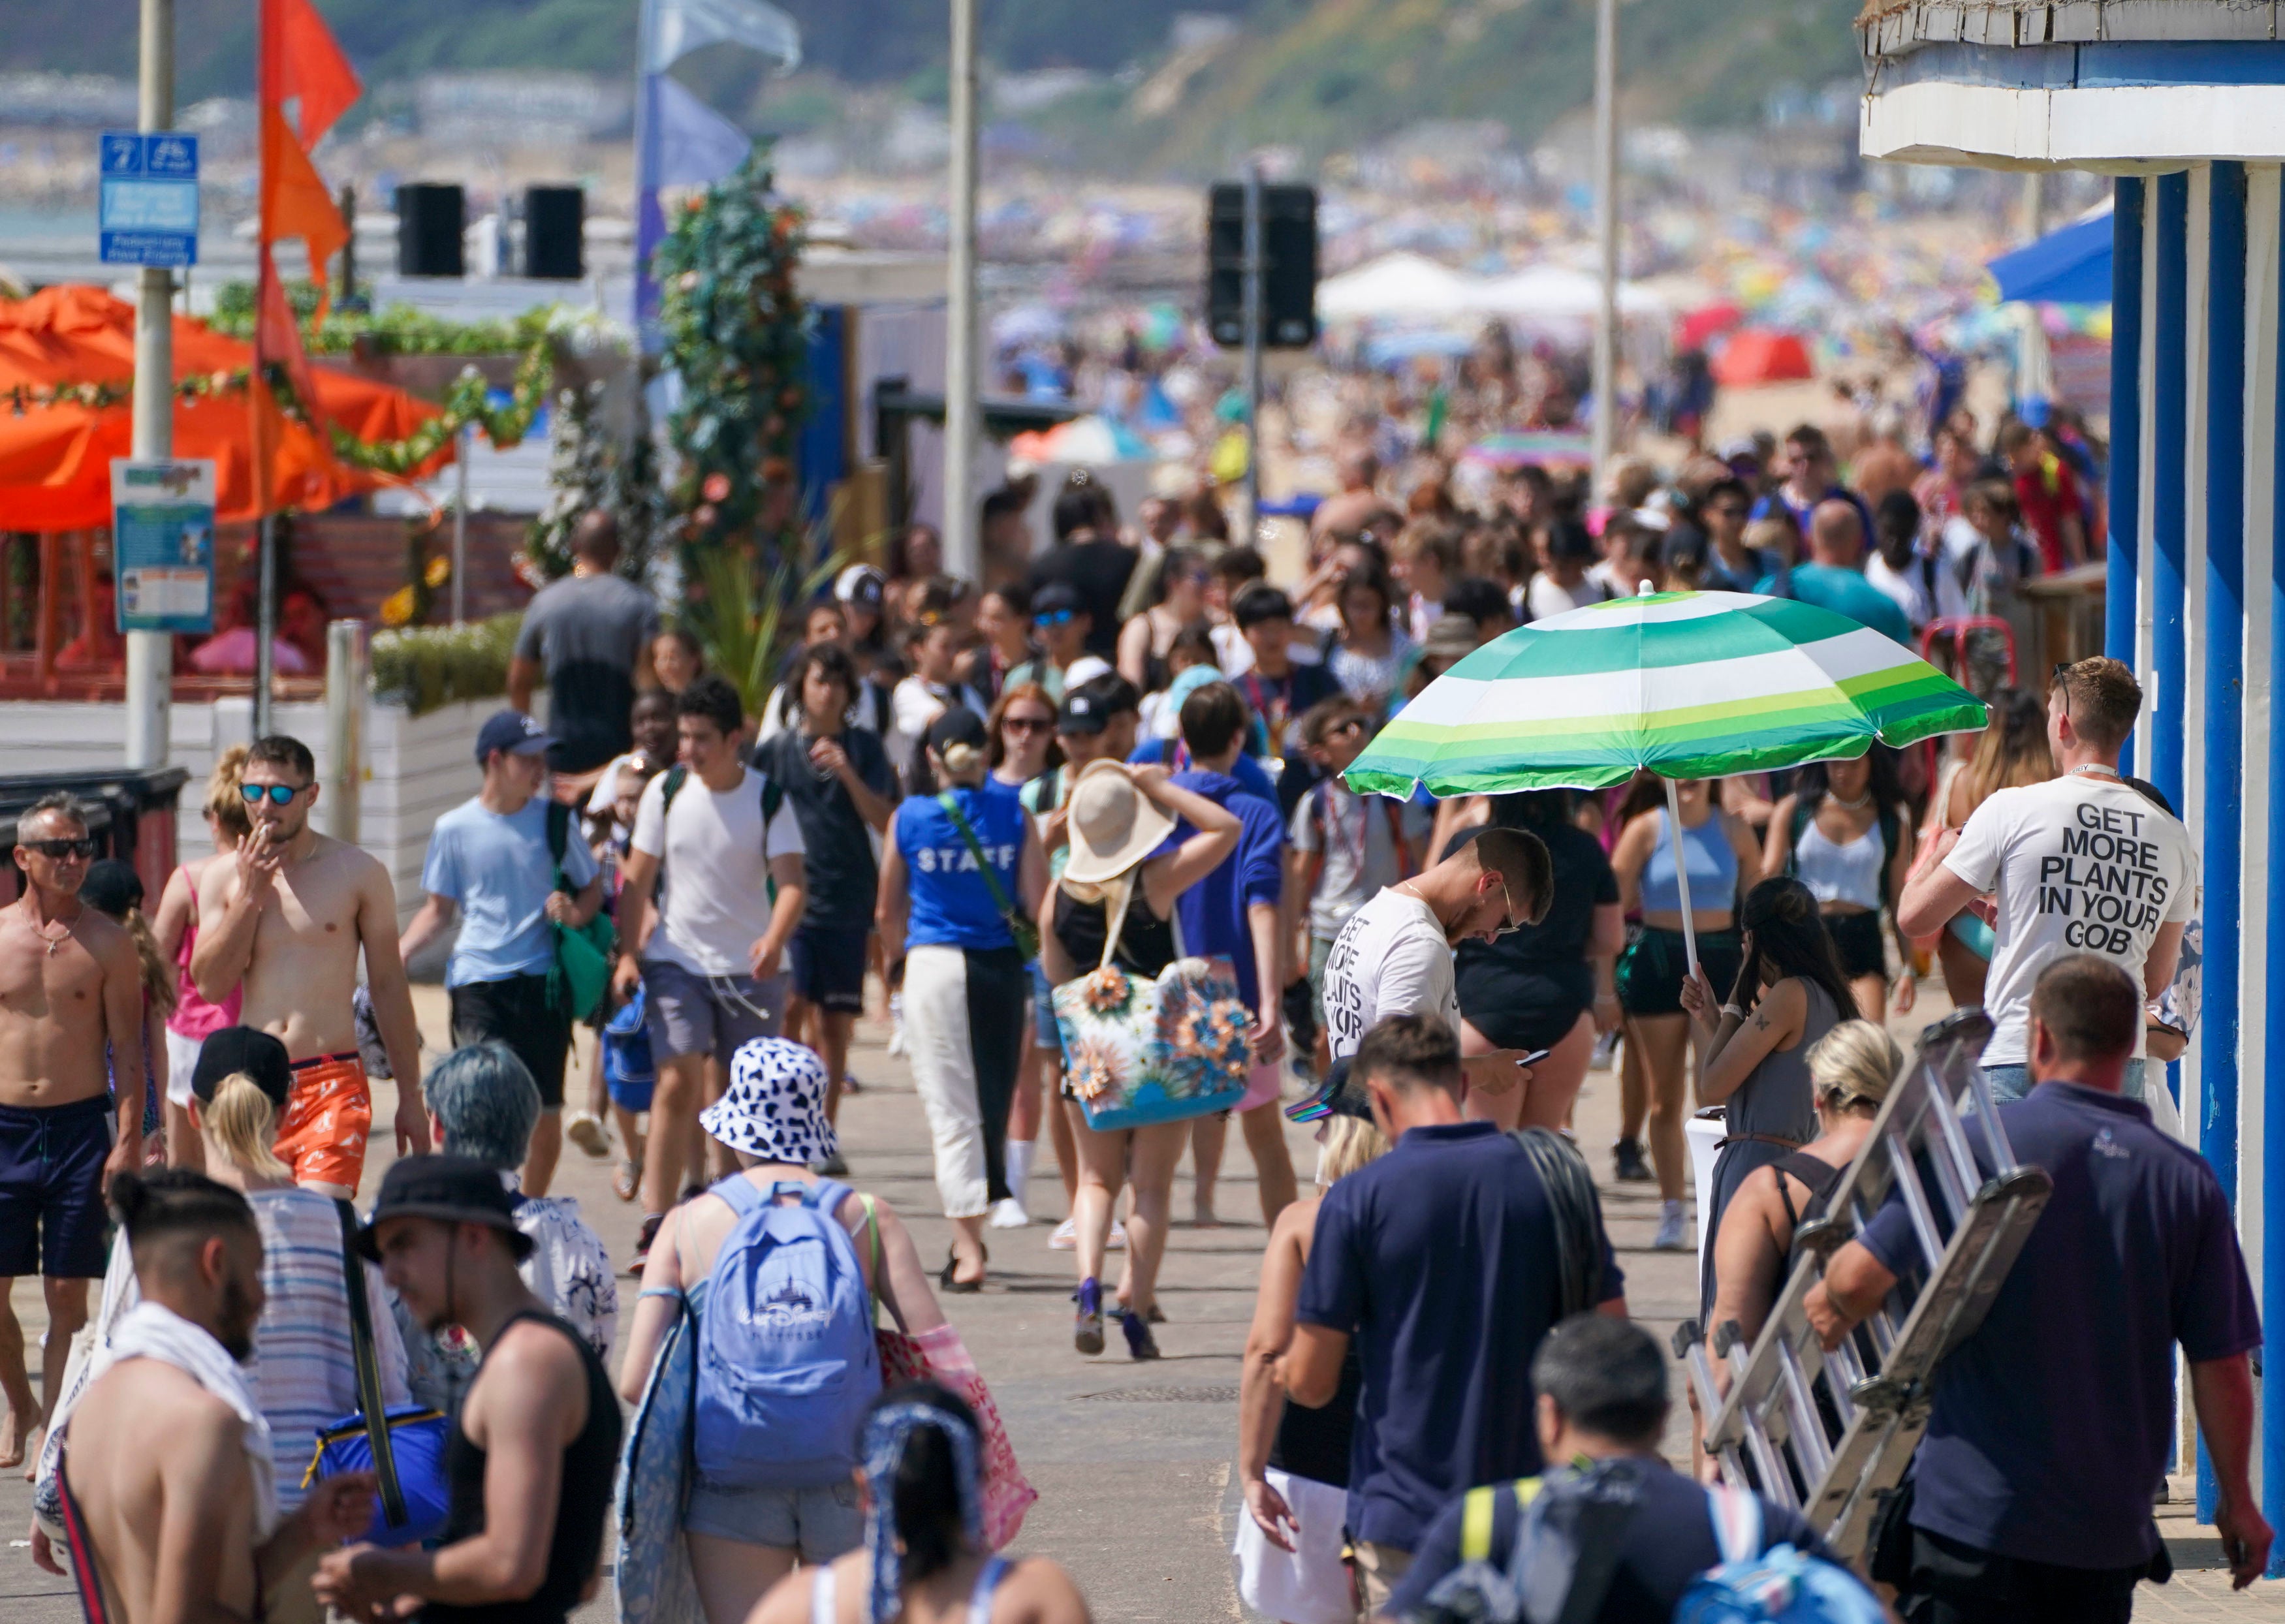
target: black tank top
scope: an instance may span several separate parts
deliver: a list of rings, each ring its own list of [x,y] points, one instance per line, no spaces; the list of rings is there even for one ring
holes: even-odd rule
[[[586,1377],[588,1416],[581,1432],[564,1450],[557,1513],[544,1577],[538,1591],[523,1601],[463,1605],[431,1603],[418,1614],[424,1624],[562,1624],[596,1569],[616,1473],[622,1427],[619,1402],[602,1365],[585,1340],[563,1319],[543,1311],[528,1309],[513,1315],[501,1328],[502,1333],[521,1320],[537,1321],[559,1332],[577,1351]],[[448,1437],[444,1464],[451,1504],[442,1540],[445,1545],[482,1533],[486,1526],[483,1482],[487,1454],[473,1443],[456,1420]]]
[[[1177,958],[1172,923],[1152,915],[1137,875],[1135,892],[1121,926],[1120,941],[1111,962],[1132,974],[1153,979]],[[1082,902],[1057,885],[1054,922],[1056,936],[1081,974],[1092,973],[1102,961],[1107,922],[1106,901]]]
[[[1836,1167],[1802,1149],[1790,1152],[1773,1165],[1778,1176],[1779,1191],[1794,1234],[1805,1220],[1822,1215],[1846,1168]],[[1811,1191],[1810,1202],[1796,1213],[1786,1179],[1788,1173]]]
[[[1268,1467],[1333,1487],[1347,1488],[1349,1480],[1353,1430],[1362,1384],[1362,1363],[1354,1338],[1345,1357],[1335,1397],[1321,1408],[1310,1408],[1287,1401],[1267,1461]]]

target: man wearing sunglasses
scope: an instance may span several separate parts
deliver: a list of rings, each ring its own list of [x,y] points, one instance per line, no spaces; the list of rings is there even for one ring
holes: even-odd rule
[[[1544,916],[1552,897],[1551,861],[1546,845],[1528,831],[1487,828],[1447,859],[1415,876],[1380,890],[1352,913],[1334,940],[1323,973],[1322,1006],[1331,1053],[1336,1060],[1353,1055],[1365,1033],[1394,1014],[1430,1014],[1446,1022],[1457,1038],[1461,1025],[1452,951],[1465,939],[1490,940]],[[1463,1062],[1468,1091],[1498,1094],[1531,1079],[1517,1050],[1496,1050]]]
[[[1050,698],[1060,703],[1064,691],[1064,671],[1088,653],[1094,620],[1075,588],[1063,582],[1052,582],[1035,592],[1031,605],[1034,639],[1041,652],[1039,656],[1009,671],[1005,686],[1034,682],[1047,689]]]
[[[87,1315],[88,1281],[105,1272],[107,1252],[104,1192],[114,1173],[141,1165],[145,1103],[143,996],[137,955],[127,931],[78,898],[94,852],[85,812],[73,796],[59,792],[42,798],[18,818],[13,859],[24,877],[24,893],[0,917],[0,1387],[10,1410],[0,1447],[0,1467],[22,1464],[30,1434],[45,1423],[24,1362],[24,1341],[7,1301],[16,1276],[40,1275],[50,1330],[43,1352],[43,1392],[51,1401],[61,1387],[66,1354]],[[108,1097],[113,1070],[135,1084]]]
[[[373,1118],[371,1088],[358,1054],[352,1004],[363,953],[365,981],[398,1097],[394,1126],[399,1156],[429,1149],[427,1114],[420,1084],[418,1034],[400,949],[395,890],[386,868],[363,849],[320,834],[309,824],[318,794],[314,759],[305,745],[286,735],[255,740],[242,773],[240,788],[253,828],[217,883],[201,889],[199,932],[190,969],[200,994],[218,1002],[242,986],[241,1024],[270,1032],[286,1042],[294,1073],[276,1147],[299,1184],[343,1199],[355,1197]]]

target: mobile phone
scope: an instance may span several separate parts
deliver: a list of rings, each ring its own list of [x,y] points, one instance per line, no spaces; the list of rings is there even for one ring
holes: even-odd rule
[[[1548,1057],[1552,1049],[1544,1047],[1530,1053],[1517,1060],[1514,1063],[1518,1069],[1533,1066]]]

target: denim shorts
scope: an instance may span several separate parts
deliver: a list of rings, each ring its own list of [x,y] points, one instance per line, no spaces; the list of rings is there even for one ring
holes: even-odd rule
[[[797,1551],[804,1564],[823,1564],[858,1548],[864,1541],[863,1519],[853,1480],[800,1488],[726,1488],[701,1481],[693,1482],[684,1518],[685,1531],[749,1544]]]
[[[2029,1094],[2031,1085],[2027,1066],[2022,1064],[1996,1064],[1985,1066],[1983,1071],[1997,1102],[2002,1104],[2022,1100]],[[2126,1061],[2122,1078],[2122,1093],[2124,1097],[2138,1100],[2143,1097],[2146,1061],[2136,1056]]]
[[[1033,992],[1033,1047],[1050,1051],[1061,1056],[1064,1051],[1059,1026],[1053,1008],[1050,985],[1040,961],[1033,960],[1028,967]]]

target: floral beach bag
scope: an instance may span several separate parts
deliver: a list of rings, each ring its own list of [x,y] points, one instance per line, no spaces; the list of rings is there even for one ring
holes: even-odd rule
[[[1154,979],[1132,974],[1111,964],[1136,880],[1131,873],[1120,885],[1104,887],[1108,918],[1103,959],[1096,969],[1052,990],[1052,1000],[1065,1051],[1067,1079],[1092,1129],[1100,1132],[1129,1129],[1200,1116],[1235,1106],[1245,1094],[1251,1062],[1248,1038],[1253,1015],[1239,995],[1233,965],[1228,958],[1180,956]]]

